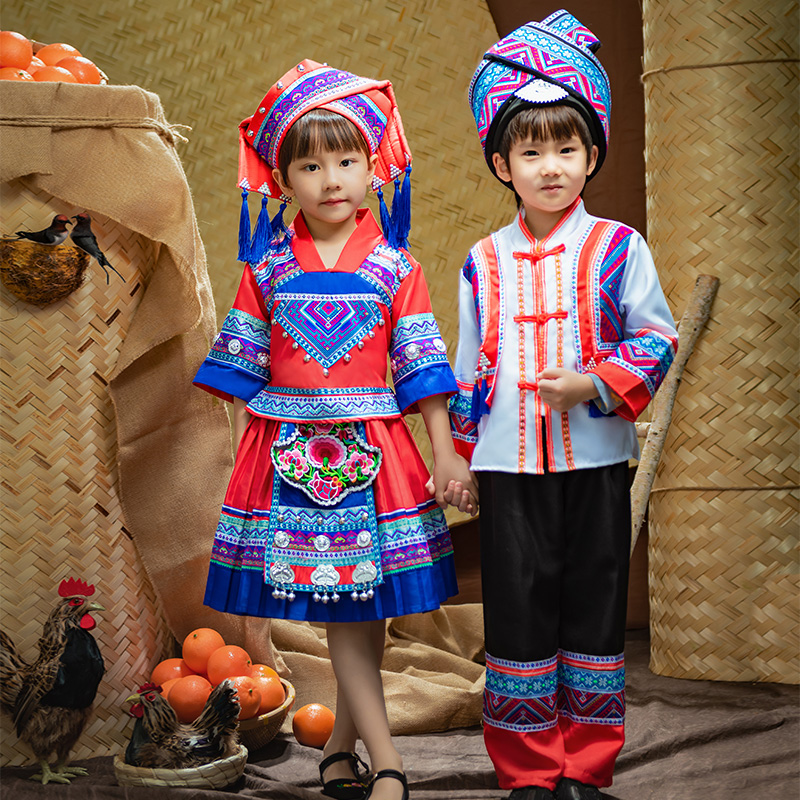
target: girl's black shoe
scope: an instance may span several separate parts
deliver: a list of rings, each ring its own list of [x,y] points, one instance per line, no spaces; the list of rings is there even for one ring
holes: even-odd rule
[[[401,782],[403,786],[403,791],[402,800],[409,800],[409,790],[406,775],[402,772],[392,769],[385,769],[377,772],[374,776],[365,796],[365,800],[371,797],[372,791],[374,784],[378,779],[391,777]]]
[[[337,752],[323,759],[319,766],[320,780],[323,784],[322,794],[337,800],[363,800],[366,795],[366,776],[369,770],[368,766],[355,752]],[[352,762],[355,777],[353,779],[341,778],[325,781],[323,776],[326,769],[333,764],[344,760]]]

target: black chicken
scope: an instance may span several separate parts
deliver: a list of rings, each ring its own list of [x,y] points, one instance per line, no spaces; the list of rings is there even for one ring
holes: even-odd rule
[[[229,680],[224,680],[212,691],[200,716],[191,724],[180,723],[173,709],[162,696],[160,686],[150,683],[142,685],[138,692],[127,698],[125,702],[134,702],[129,711],[136,719],[132,736],[125,753],[125,762],[134,766],[146,767],[181,768],[197,766],[234,754],[237,749],[237,731],[240,708],[236,691]]]
[[[69,783],[72,776],[87,774],[85,768],[65,766],[68,756],[90,716],[97,689],[104,672],[104,663],[95,639],[89,632],[97,625],[90,612],[104,610],[103,606],[87,600],[94,592],[94,586],[79,580],[67,579],[59,585],[59,595],[63,598],[51,612],[38,643],[39,657],[30,665],[19,656],[11,639],[0,629],[0,708],[12,717],[18,737],[31,747],[43,771],[32,777],[43,782]],[[53,751],[56,755],[56,766],[51,769],[48,760]]]

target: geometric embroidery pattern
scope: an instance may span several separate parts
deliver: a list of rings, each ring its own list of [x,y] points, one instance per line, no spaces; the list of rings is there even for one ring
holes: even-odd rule
[[[545,730],[557,725],[557,657],[537,662],[517,662],[495,658],[486,653],[486,679],[483,714],[485,724],[520,733]]]
[[[278,300],[274,310],[276,320],[308,354],[324,367],[329,368],[367,336],[378,323],[381,315],[373,295],[352,295],[328,296],[295,295],[283,296]]]
[[[656,387],[662,380],[672,360],[674,353],[674,346],[672,341],[656,331],[638,331],[636,338],[623,342],[618,346],[616,354],[608,359],[608,363],[613,363],[633,373],[647,386],[651,396],[655,393]]]
[[[609,725],[623,725],[625,716],[625,675],[623,654],[616,656],[591,656],[563,651],[559,651],[558,662],[558,713],[576,722]]]
[[[591,33],[566,12],[558,12],[540,23],[532,22],[519,28],[490,48],[474,75],[469,88],[469,98],[482,146],[498,109],[521,86],[529,82],[536,76],[541,76],[559,85],[567,87],[587,100],[597,113],[608,141],[611,100],[607,75],[588,46],[597,42]],[[521,69],[515,69],[506,62],[513,62],[520,65]],[[505,63],[493,61],[492,56],[502,57]],[[562,13],[563,19],[557,20]]]
[[[234,308],[230,310],[209,354],[209,360],[238,369],[261,380],[269,381],[270,332],[268,324],[256,317]]]
[[[414,315],[409,315],[400,320],[393,330],[390,348],[390,359],[393,377],[396,385],[418,370],[436,364],[447,364],[446,346],[441,336],[433,314],[423,313]]]

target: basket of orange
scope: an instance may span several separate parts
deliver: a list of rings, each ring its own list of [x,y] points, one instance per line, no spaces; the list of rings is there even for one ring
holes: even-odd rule
[[[291,683],[279,677],[275,670],[265,664],[253,664],[249,654],[242,648],[235,645],[227,645],[219,632],[210,628],[199,628],[188,634],[183,641],[181,658],[169,658],[159,663],[152,672],[151,681],[161,686],[163,695],[175,711],[180,722],[191,723],[200,715],[213,688],[226,679],[230,679],[236,690],[240,706],[239,725],[239,738],[248,750],[255,750],[268,744],[280,729],[295,699],[295,691]]]

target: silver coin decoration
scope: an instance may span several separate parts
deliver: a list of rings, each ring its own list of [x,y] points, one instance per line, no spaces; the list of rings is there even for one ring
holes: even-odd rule
[[[357,538],[357,543],[359,547],[368,547],[372,541],[372,537],[369,531],[363,530],[358,533]]]
[[[280,548],[284,548],[288,546],[290,542],[290,537],[287,531],[276,531],[274,538],[274,545]]]
[[[236,355],[241,352],[242,348],[242,343],[237,339],[232,339],[228,342],[227,349],[232,355]]]
[[[324,535],[317,535],[313,540],[314,545],[315,549],[319,552],[324,552],[328,550],[331,546],[331,542],[330,538]]]

